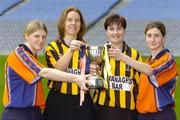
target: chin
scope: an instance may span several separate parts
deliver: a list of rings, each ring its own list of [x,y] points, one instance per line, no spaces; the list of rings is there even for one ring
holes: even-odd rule
[[[41,48],[37,48],[36,51],[41,51],[43,49]]]

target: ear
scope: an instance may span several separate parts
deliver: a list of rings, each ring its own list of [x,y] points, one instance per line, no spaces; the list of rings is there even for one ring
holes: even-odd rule
[[[105,32],[106,36],[108,33],[108,31],[106,29]]]
[[[163,41],[164,46],[166,41],[166,36],[164,36]]]
[[[27,42],[28,39],[28,35],[26,34],[24,34],[24,37]]]

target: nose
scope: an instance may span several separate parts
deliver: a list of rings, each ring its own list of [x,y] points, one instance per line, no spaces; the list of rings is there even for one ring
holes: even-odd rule
[[[42,42],[44,41],[44,37],[42,36],[39,37],[39,42],[43,43]]]
[[[155,37],[154,34],[151,38],[151,41],[155,41]]]
[[[117,34],[118,32],[117,28],[116,30],[115,28],[113,31],[114,34]]]
[[[76,24],[76,21],[74,20],[72,20],[72,24]]]

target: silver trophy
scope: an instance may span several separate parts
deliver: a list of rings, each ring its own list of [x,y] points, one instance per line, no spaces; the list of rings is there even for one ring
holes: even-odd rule
[[[104,46],[89,46],[87,47],[88,51],[88,54],[91,61],[92,62],[96,64],[100,64],[102,62],[104,54]],[[105,88],[104,81],[105,80],[101,77],[97,75],[99,74],[96,73],[94,74],[92,74],[94,75],[87,78],[87,79],[89,82],[88,86],[86,86],[90,89],[94,89]]]

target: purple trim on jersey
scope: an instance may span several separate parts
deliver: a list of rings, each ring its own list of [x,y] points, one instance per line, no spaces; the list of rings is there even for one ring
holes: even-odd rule
[[[7,68],[8,78],[9,92],[10,103],[5,107],[16,107],[20,108],[27,107],[31,107],[35,105],[36,95],[36,88],[37,84],[34,84],[30,85],[21,77],[9,66]],[[23,93],[22,95],[22,91],[24,91]]]
[[[157,88],[155,88],[155,99],[157,107],[157,108],[159,111],[164,110],[162,109],[168,105],[173,106],[174,106],[175,102],[174,101],[173,95],[172,95],[171,91],[174,91],[176,87],[175,87],[176,85],[177,77],[175,77],[172,79],[167,83]]]
[[[26,67],[30,68],[28,69],[32,71],[31,72],[35,73],[33,74],[37,74],[41,71],[41,67],[39,66],[35,63],[34,62],[31,58],[29,55],[28,57],[28,55],[24,50],[22,47],[18,47],[15,51],[19,58],[20,58],[24,65],[26,65]]]
[[[161,65],[157,68],[153,70],[153,73],[155,76],[160,73],[172,68],[175,63],[175,61],[173,57],[170,57],[170,59],[168,61]]]

